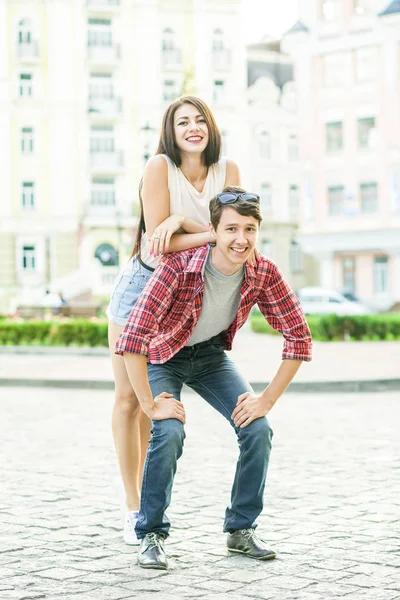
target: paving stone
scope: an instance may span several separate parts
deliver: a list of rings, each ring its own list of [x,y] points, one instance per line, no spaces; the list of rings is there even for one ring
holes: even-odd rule
[[[4,469],[0,474],[0,520],[4,525],[0,547],[0,600],[19,600],[23,597],[74,600],[117,600],[121,599],[154,600],[156,593],[163,600],[240,600],[329,600],[342,597],[351,600],[400,600],[399,583],[398,499],[395,492],[400,483],[400,444],[394,418],[400,414],[399,393],[382,393],[377,413],[376,394],[287,395],[278,402],[271,416],[275,432],[264,514],[260,517],[258,531],[278,553],[278,559],[264,563],[228,553],[222,527],[225,508],[229,498],[238,449],[229,425],[193,394],[186,394],[185,403],[188,420],[184,455],[179,464],[169,516],[173,525],[166,547],[171,566],[168,572],[142,569],[137,565],[137,549],[123,544],[118,503],[112,483],[116,467],[109,420],[112,404],[112,392],[26,389],[22,395],[20,387],[15,395],[11,389],[1,390],[0,429],[4,451]],[[14,432],[19,430],[22,446],[15,437]]]

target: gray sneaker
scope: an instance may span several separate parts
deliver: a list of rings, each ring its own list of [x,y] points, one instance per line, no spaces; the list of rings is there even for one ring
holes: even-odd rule
[[[247,529],[237,530],[231,533],[228,533],[227,540],[227,547],[230,552],[235,552],[242,553],[251,558],[261,560],[270,560],[276,558],[276,554],[273,550],[268,549],[264,541],[257,536],[254,529]]]
[[[168,564],[164,549],[164,538],[162,534],[158,533],[148,533],[141,541],[138,554],[138,563],[142,568],[146,568],[167,570]]]

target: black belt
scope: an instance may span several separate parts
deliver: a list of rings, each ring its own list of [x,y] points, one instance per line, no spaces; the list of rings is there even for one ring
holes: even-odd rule
[[[136,257],[138,261],[141,265],[142,266],[146,269],[151,272],[154,272],[155,270],[155,269],[149,266],[141,259],[139,254],[137,254]]]

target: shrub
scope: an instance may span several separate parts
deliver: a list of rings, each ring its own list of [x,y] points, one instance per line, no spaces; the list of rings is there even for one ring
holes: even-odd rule
[[[352,340],[375,341],[384,340],[389,341],[396,340],[400,340],[400,313],[386,313],[384,314],[378,314],[358,316],[318,315],[309,315],[306,317],[314,340],[322,341],[343,340],[348,339]],[[269,325],[259,311],[254,311],[251,316],[251,329],[258,333],[277,334]]]
[[[0,321],[0,345],[37,345],[60,346],[99,346],[108,347],[107,333],[108,327],[107,322],[94,322],[83,320],[70,320],[65,322],[57,321],[49,322],[33,321],[18,323],[6,322]]]

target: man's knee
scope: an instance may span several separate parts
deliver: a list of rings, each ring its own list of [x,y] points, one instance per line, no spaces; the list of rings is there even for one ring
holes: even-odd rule
[[[163,419],[165,420],[153,421],[152,431],[153,439],[159,442],[163,442],[170,448],[180,449],[183,447],[185,436],[184,426],[182,422],[177,419]]]
[[[264,416],[253,421],[246,427],[240,430],[240,434],[244,440],[246,438],[256,441],[259,444],[261,444],[271,448],[271,444],[273,433],[268,421]]]

